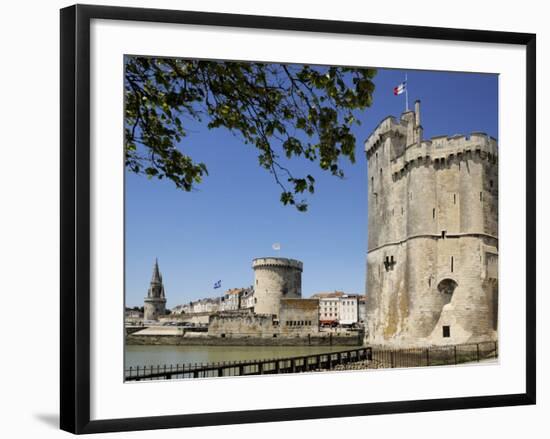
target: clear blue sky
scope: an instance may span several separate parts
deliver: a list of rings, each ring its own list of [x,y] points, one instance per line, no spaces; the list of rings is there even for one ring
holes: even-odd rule
[[[345,180],[340,180],[325,173],[317,166],[295,158],[290,163],[295,174],[310,173],[316,178],[316,193],[308,198],[309,212],[301,213],[280,203],[280,190],[269,173],[258,166],[256,149],[224,129],[209,130],[199,124],[188,126],[192,131],[181,146],[195,161],[202,161],[208,165],[209,174],[194,193],[177,190],[172,183],[126,173],[126,306],[141,306],[148,289],[155,257],[159,257],[169,308],[198,298],[220,295],[229,288],[250,286],[253,282],[252,258],[266,256],[280,256],[298,259],[304,262],[302,289],[304,298],[318,291],[342,290],[351,293],[365,293],[367,234],[367,169],[363,146],[364,141],[380,121],[388,115],[399,116],[404,109],[406,95],[394,96],[392,88],[404,80],[405,71],[380,69],[374,80],[376,87],[373,106],[360,114],[363,125],[353,128],[357,139],[355,164],[344,161]],[[407,71],[410,107],[417,98],[422,100],[421,115],[425,138],[440,135],[468,134],[473,131],[481,131],[498,138],[498,75],[417,71]],[[274,242],[281,243],[281,250],[276,252],[271,248]],[[213,283],[222,279],[222,288],[214,290]]]

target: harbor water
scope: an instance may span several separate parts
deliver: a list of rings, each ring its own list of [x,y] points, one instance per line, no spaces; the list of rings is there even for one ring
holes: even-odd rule
[[[281,358],[341,351],[346,348],[342,346],[183,346],[161,345],[125,345],[125,368],[134,367],[165,365],[187,365],[191,364],[254,360]]]

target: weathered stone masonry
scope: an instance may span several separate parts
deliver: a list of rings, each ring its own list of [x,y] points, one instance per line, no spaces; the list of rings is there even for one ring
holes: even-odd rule
[[[366,141],[365,148],[368,160],[368,217],[367,300],[368,341],[373,344],[412,345],[449,344],[497,339],[498,308],[498,153],[496,140],[481,133],[474,133],[469,136],[435,137],[427,141],[422,139],[422,127],[420,123],[420,104],[417,100],[415,110],[403,113],[400,120],[390,117],[384,119]]]
[[[297,260],[285,258],[266,257],[253,259],[253,267],[255,276],[254,287],[253,285],[255,299],[254,310],[256,314],[266,314],[279,316],[280,299],[301,299],[301,276],[303,269],[303,263]]]

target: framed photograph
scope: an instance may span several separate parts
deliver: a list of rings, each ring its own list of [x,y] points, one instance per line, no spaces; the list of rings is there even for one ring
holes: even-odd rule
[[[77,5],[61,9],[61,428],[74,434],[535,404],[535,144],[535,34],[180,11]]]

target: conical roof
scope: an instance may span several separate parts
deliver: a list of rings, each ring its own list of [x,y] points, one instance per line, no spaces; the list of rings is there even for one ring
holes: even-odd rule
[[[158,263],[158,259],[156,257],[153,271],[153,273],[151,281],[152,284],[155,283],[159,284],[162,283],[162,278],[159,269]]]

